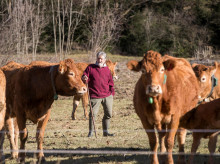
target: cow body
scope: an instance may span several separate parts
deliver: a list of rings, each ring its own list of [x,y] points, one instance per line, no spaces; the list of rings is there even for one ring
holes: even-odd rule
[[[190,130],[191,129],[196,130],[196,129],[200,130],[199,132],[193,132],[193,141],[191,149],[191,155],[189,161],[190,164],[194,164],[193,159],[194,155],[196,152],[200,143],[201,138],[209,138],[208,148],[210,153],[209,163],[213,163],[214,162],[212,156],[216,149],[217,137],[220,132],[220,98],[217,99],[212,101],[204,104],[201,104],[192,110],[187,113],[181,118],[180,125],[181,126]],[[205,132],[200,131],[202,130]]]
[[[44,158],[43,149],[42,145],[45,128],[49,118],[52,104],[54,100],[54,96],[60,95],[67,96],[72,96],[78,94],[82,94],[86,92],[86,88],[82,81],[79,75],[74,61],[70,59],[66,59],[58,64],[52,64],[48,65],[40,64],[38,65],[36,64],[24,66],[13,70],[7,69],[8,67],[3,68],[3,70],[6,75],[7,83],[7,87],[6,89],[8,94],[7,96],[8,104],[6,112],[7,114],[6,122],[8,127],[12,127],[12,122],[8,120],[12,118],[16,118],[18,126],[20,132],[20,149],[25,149],[25,143],[27,139],[27,134],[26,123],[27,119],[31,120],[33,123],[37,124],[37,130],[36,134],[37,142],[37,147],[40,151],[38,154],[38,159],[40,160]],[[19,157],[20,161],[24,161],[25,157],[25,153],[19,153]],[[12,148],[16,150],[16,145]]]
[[[4,160],[3,157],[3,149],[4,133],[4,127],[6,108],[6,81],[4,73],[0,70],[0,163]]]
[[[208,101],[220,98],[220,63],[219,65],[216,61],[214,66],[207,66],[200,64],[195,64],[197,63],[192,64],[193,69],[195,73],[200,86],[200,91],[199,98],[200,102],[204,101]]]
[[[181,116],[191,109],[197,104],[198,98],[199,87],[194,73],[189,63],[184,59],[177,58],[166,56],[162,58],[160,54],[156,52],[152,51],[148,51],[144,56],[144,58],[140,61],[131,61],[127,63],[127,67],[131,70],[136,71],[142,71],[142,75],[136,84],[133,101],[135,110],[140,119],[147,134],[149,139],[151,149],[154,153],[152,156],[152,163],[156,164],[159,163],[157,155],[158,140],[157,140],[155,128],[158,130],[159,136],[161,152],[168,151],[167,159],[167,163],[173,163],[172,152],[174,144],[174,140],[179,124],[179,120]],[[178,132],[179,151],[184,151],[184,144],[185,140],[186,130],[183,129]]]

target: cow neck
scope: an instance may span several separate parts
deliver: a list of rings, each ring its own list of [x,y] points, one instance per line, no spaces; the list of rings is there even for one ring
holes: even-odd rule
[[[153,110],[153,116],[154,124],[157,130],[161,130],[162,129],[161,124],[161,118],[162,120],[161,115],[161,107],[160,109],[162,101],[162,97],[160,94],[159,96],[153,97],[152,96],[153,102],[154,103],[150,104],[152,106]]]
[[[58,93],[57,95],[54,81],[54,72],[55,66],[51,66],[49,71],[51,79],[52,86],[54,95],[54,100],[58,100]]]
[[[198,105],[202,103],[203,101],[211,96],[215,87],[216,87],[218,83],[218,79],[213,75],[211,78],[211,88],[210,92],[207,97],[198,102]]]

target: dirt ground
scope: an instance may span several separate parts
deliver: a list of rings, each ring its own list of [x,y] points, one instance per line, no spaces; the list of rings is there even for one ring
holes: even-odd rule
[[[97,138],[94,135],[91,139],[87,137],[88,131],[88,120],[85,119],[83,115],[83,110],[81,104],[77,110],[77,120],[71,120],[72,102],[72,97],[63,97],[59,96],[59,99],[53,104],[51,117],[46,128],[44,140],[44,145],[45,155],[47,163],[61,163],[65,164],[70,163],[97,163],[101,164],[108,163],[123,163],[127,164],[134,163],[150,163],[149,152],[149,144],[147,136],[142,127],[141,123],[134,110],[132,99],[133,97],[134,87],[141,74],[129,71],[126,66],[128,60],[136,59],[138,60],[142,58],[138,57],[131,57],[111,56],[109,57],[113,62],[118,61],[117,72],[119,79],[115,81],[115,89],[116,93],[114,97],[113,117],[111,120],[111,127],[110,131],[115,134],[115,137],[102,137],[102,127],[101,122],[103,114],[102,108],[100,109],[98,118],[95,123],[96,124]],[[35,163],[36,139],[35,135],[36,125],[29,121],[27,121],[28,126],[29,136],[26,144],[27,156],[26,163]],[[200,153],[195,157],[196,163],[205,163],[208,158],[207,140],[203,139],[198,151]],[[10,159],[10,149],[7,137],[4,144],[4,148],[6,156],[6,163],[17,163],[15,159]],[[190,153],[192,138],[190,131],[187,135],[185,148],[187,153]],[[220,142],[219,140],[216,151],[217,155],[215,158],[217,163],[220,163]],[[87,61],[87,56],[71,56],[78,62]],[[177,155],[175,155],[178,151],[178,147],[175,143],[174,151],[174,159],[177,160]],[[49,60],[54,60],[50,58],[46,58]],[[188,155],[186,155],[186,159],[188,159]]]

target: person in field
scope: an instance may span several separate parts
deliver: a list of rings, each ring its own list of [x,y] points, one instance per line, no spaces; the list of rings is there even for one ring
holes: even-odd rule
[[[95,119],[98,113],[101,104],[102,104],[104,111],[104,115],[102,120],[103,136],[107,137],[108,136],[114,136],[114,134],[109,133],[110,121],[112,115],[113,97],[115,93],[114,88],[114,84],[112,76],[110,71],[106,64],[106,53],[104,52],[98,52],[96,56],[96,63],[94,64],[90,64],[83,73],[82,80],[84,83],[88,83],[89,94],[92,108],[90,112],[89,117],[89,132],[88,137],[92,137],[94,129],[94,126],[92,121],[92,117]],[[93,116],[91,111],[92,109],[93,111]]]

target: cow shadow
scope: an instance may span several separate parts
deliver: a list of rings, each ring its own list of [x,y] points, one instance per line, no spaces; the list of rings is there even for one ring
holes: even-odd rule
[[[55,151],[66,151],[77,150],[98,151],[114,151],[119,153],[109,154],[104,154],[106,153],[100,154],[85,154],[81,153],[75,154],[69,153],[71,154],[57,153],[45,153],[46,162],[42,162],[40,163],[53,164],[83,164],[114,163],[125,163],[146,164],[150,164],[151,160],[150,155],[146,154],[138,154],[140,152],[146,153],[150,152],[150,149],[128,148],[121,148],[103,147],[105,148],[81,149],[83,148],[71,149],[52,149]],[[194,160],[195,163],[206,164],[208,161],[209,155],[201,155],[197,154],[199,155],[195,155]],[[31,153],[27,153],[26,156],[26,161],[30,161],[32,162],[27,162],[25,163],[35,164],[37,160],[35,154]],[[133,153],[137,150],[137,154],[129,154],[128,153],[124,154],[120,153],[120,151],[133,151]],[[220,162],[220,156],[214,156],[214,160],[216,164]],[[174,154],[173,157],[175,163],[177,163],[178,159],[178,155]],[[10,154],[6,154],[4,159],[11,159]],[[189,157],[189,155],[185,155],[185,161],[184,163],[188,161]],[[160,160],[161,163],[162,161]]]

